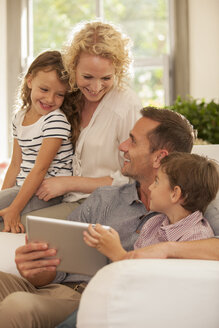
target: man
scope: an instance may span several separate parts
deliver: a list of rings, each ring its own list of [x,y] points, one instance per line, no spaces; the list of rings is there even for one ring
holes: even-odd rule
[[[148,186],[152,183],[161,159],[173,150],[190,152],[193,144],[193,131],[190,124],[178,114],[171,111],[152,108],[147,108],[141,112],[143,117],[137,122],[130,134],[130,138],[120,145],[120,150],[124,152],[125,161],[122,173],[133,178],[139,182],[119,187],[104,187],[97,190],[79,207],[72,213],[69,219],[93,223],[97,222],[111,226],[119,232],[123,246],[128,250],[132,247],[144,222],[154,214],[149,211],[148,205],[149,193]],[[3,273],[0,276],[0,294],[1,300],[0,319],[4,327],[11,327],[16,324],[27,327],[27,321],[38,327],[53,327],[63,320],[79,305],[80,293],[74,290],[75,282],[88,281],[88,277],[84,277],[65,273],[56,273],[56,267],[59,263],[59,259],[47,259],[57,253],[54,249],[49,249],[45,243],[30,243],[17,249],[15,260],[19,271],[26,280]],[[80,284],[79,291],[83,289],[84,285]],[[50,284],[56,281],[60,284]],[[124,222],[126,227],[124,232]]]

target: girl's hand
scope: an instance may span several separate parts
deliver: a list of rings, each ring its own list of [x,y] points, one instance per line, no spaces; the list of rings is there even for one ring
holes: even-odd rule
[[[112,229],[108,230],[104,228],[99,224],[98,224],[94,227],[91,225],[89,225],[88,230],[83,232],[84,238],[85,243],[89,246],[96,248],[97,250],[109,258],[113,261],[121,260],[126,254],[126,252],[121,245],[119,235],[116,230]]]
[[[19,247],[16,251],[15,256],[15,260],[17,268],[21,275],[32,283],[36,286],[44,285],[52,281],[56,274],[56,268],[60,261],[60,260],[56,258],[51,258],[55,256],[57,251],[49,248],[47,243],[33,242],[28,243],[26,238],[26,245]]]
[[[3,219],[4,223],[4,227],[3,232],[22,233],[26,232],[25,231],[25,229],[23,225],[20,220],[20,213],[18,213],[9,207],[6,208],[0,211],[0,215]]]

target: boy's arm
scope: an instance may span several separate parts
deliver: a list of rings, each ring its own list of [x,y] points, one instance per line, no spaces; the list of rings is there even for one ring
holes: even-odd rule
[[[43,180],[47,172],[50,165],[62,143],[62,139],[58,138],[47,138],[43,140],[43,141],[36,159],[35,165],[26,178],[18,194],[15,199],[8,208],[6,208],[0,211],[0,216],[3,216],[5,226],[4,231],[19,232],[21,231],[24,232],[24,228],[20,221],[20,213],[25,206],[36,191],[39,186]]]
[[[22,160],[22,156],[21,149],[18,143],[17,139],[14,139],[13,144],[13,151],[11,161],[6,173],[1,190],[2,190],[13,187],[15,185],[16,179],[17,176],[20,171],[20,167]]]
[[[127,253],[125,257],[126,259],[130,258],[134,259],[141,258],[171,258],[192,259],[215,260],[219,260],[219,238],[211,238],[209,239],[197,240],[193,241],[177,242],[164,242],[156,244],[143,248],[137,249],[133,251]]]
[[[116,230],[115,230],[111,228],[108,230],[104,229],[100,224],[97,224],[94,229],[90,224],[88,230],[90,232],[84,231],[83,236],[84,234],[84,240],[87,245],[95,248],[100,252],[106,256],[112,261],[118,261],[123,259],[127,252],[124,250],[121,244],[120,240],[119,235]]]

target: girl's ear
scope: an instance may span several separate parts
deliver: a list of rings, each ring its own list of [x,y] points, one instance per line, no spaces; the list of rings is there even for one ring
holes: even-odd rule
[[[33,75],[29,74],[26,79],[28,88],[31,89],[32,89],[32,76]]]
[[[154,159],[153,167],[155,168],[159,168],[160,167],[160,163],[161,159],[168,155],[168,151],[165,149],[160,149],[157,151],[156,152]]]
[[[171,199],[173,203],[177,203],[181,198],[182,194],[181,189],[179,186],[175,186],[171,193]]]

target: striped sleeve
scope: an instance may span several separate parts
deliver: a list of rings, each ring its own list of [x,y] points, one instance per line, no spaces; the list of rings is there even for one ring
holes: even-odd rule
[[[54,112],[52,112],[45,116],[44,123],[42,128],[43,138],[60,138],[64,140],[68,139],[71,133],[71,126],[63,112],[58,112],[60,113]]]

